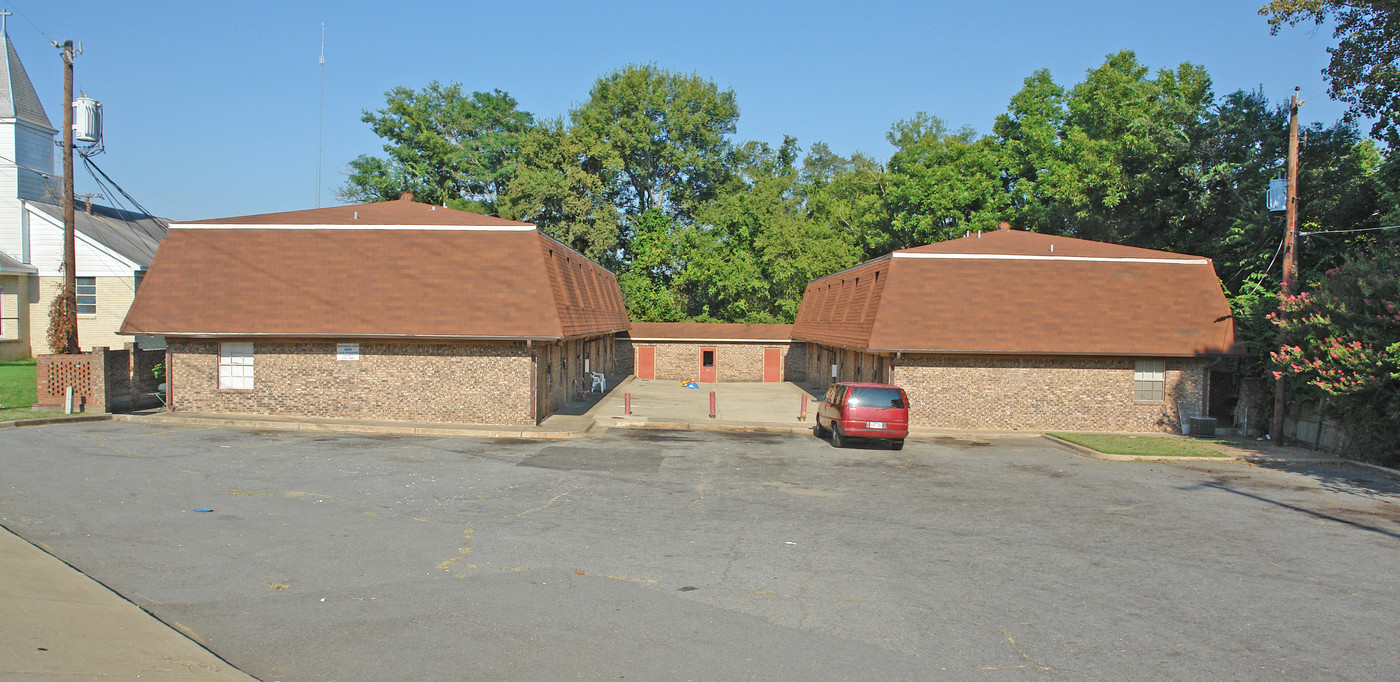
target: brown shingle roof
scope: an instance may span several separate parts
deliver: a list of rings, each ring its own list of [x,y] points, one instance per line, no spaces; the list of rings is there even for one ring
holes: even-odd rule
[[[747,341],[763,341],[790,342],[792,325],[788,324],[697,323],[673,323],[633,322],[628,335],[634,340]]]
[[[1190,356],[1231,352],[1234,342],[1233,321],[1210,260],[1197,257],[1026,232],[1000,231],[901,251],[808,284],[793,332],[793,338],[878,351],[1052,355]]]
[[[360,205],[361,223],[347,226],[286,220],[287,216],[314,214],[317,210],[172,225],[144,280],[122,327],[122,333],[176,336],[261,336],[333,338],[409,338],[554,339],[627,329],[627,317],[614,275],[522,222],[470,228],[487,217],[398,200],[387,212],[378,211],[382,204]],[[383,227],[415,214],[419,219],[408,227]],[[431,224],[422,219],[424,214],[439,220]],[[377,222],[365,227],[366,214]]]

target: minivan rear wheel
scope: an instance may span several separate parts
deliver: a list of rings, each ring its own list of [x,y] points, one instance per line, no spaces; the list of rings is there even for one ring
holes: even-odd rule
[[[841,434],[839,426],[833,424],[831,435],[831,441],[834,448],[841,448],[845,447],[845,440]]]
[[[896,439],[890,441],[890,446],[891,450],[902,450],[904,446],[904,439]]]

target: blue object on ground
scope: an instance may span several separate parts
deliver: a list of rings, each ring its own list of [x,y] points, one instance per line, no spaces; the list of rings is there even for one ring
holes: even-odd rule
[[[698,389],[699,387],[697,383],[695,382],[687,382],[689,383],[685,384],[685,388],[692,389]]]
[[[199,512],[211,512],[214,511],[210,508],[196,508],[192,511]]]

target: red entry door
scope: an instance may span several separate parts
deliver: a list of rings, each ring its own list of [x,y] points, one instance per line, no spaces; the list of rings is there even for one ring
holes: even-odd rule
[[[716,382],[716,348],[702,348],[700,351],[700,364],[699,381],[702,382],[712,383]]]
[[[636,350],[638,351],[637,364],[637,377],[640,379],[655,379],[655,347],[651,346],[641,346]]]
[[[781,349],[777,348],[764,348],[763,382],[777,382],[781,381]]]

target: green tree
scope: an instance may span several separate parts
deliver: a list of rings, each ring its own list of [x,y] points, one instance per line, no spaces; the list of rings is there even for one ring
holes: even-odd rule
[[[1267,211],[1264,200],[1269,181],[1284,174],[1287,149],[1288,112],[1286,103],[1271,103],[1263,93],[1238,91],[1225,96],[1206,118],[1204,142],[1197,165],[1204,169],[1201,209],[1192,222],[1192,229],[1178,237],[1178,250],[1214,258],[1227,287],[1233,288],[1258,274],[1260,285],[1276,290],[1281,270],[1275,257],[1283,237],[1284,213]],[[1362,139],[1354,126],[1341,122],[1328,127],[1316,122],[1303,127],[1299,169],[1299,226],[1303,233],[1320,233],[1379,226],[1383,211],[1379,168],[1381,163],[1380,152],[1373,141]],[[1307,236],[1298,253],[1303,278],[1338,265],[1346,254],[1379,238],[1374,232]]]
[[[756,323],[792,322],[808,281],[856,263],[859,253],[850,235],[809,218],[803,204],[796,161],[800,152],[795,138],[787,137],[776,150],[766,143],[750,142],[739,147],[735,154],[736,169],[730,182],[720,190],[720,196],[698,208],[694,223],[685,230],[685,265],[676,282],[689,304],[687,312],[695,319]]]
[[[1274,0],[1260,8],[1259,13],[1267,17],[1272,33],[1276,34],[1285,24],[1292,26],[1306,22],[1321,25],[1329,21],[1334,22],[1333,36],[1339,43],[1327,50],[1330,55],[1329,65],[1323,72],[1329,83],[1329,95],[1334,99],[1348,103],[1349,121],[1361,116],[1377,118],[1371,129],[1371,135],[1393,146],[1400,141],[1400,4],[1392,0]]]
[[[819,142],[813,144],[803,161],[796,188],[808,217],[817,224],[859,248],[865,258],[876,257],[886,252],[881,250],[887,242],[890,220],[886,200],[888,176],[883,165],[867,155],[857,152],[846,158],[833,153],[825,143]]]
[[[581,165],[598,174],[609,189],[611,202],[634,219],[654,207],[673,217],[685,219],[690,209],[713,196],[717,185],[724,180],[730,148],[729,136],[734,133],[739,111],[733,90],[720,90],[714,82],[693,74],[681,74],[650,64],[630,65],[601,77],[593,86],[588,100],[570,113],[571,133],[583,143]]]
[[[995,229],[998,223],[1010,216],[1011,199],[1003,184],[1004,169],[1003,146],[995,138],[979,136],[970,126],[951,131],[941,119],[919,111],[914,117],[895,123],[886,137],[896,149],[887,166],[888,186],[885,196],[889,216],[888,231],[878,250],[886,251],[906,248],[963,236],[964,232]]]
[[[593,260],[609,267],[616,266],[619,257],[622,215],[610,199],[610,192],[597,168],[586,165],[583,142],[567,128],[560,118],[542,122],[522,136],[515,175],[497,202],[500,214],[504,218],[529,222]]]
[[[1154,248],[1174,248],[1198,212],[1201,169],[1194,163],[1203,135],[1203,118],[1213,98],[1208,75],[1201,68],[1185,62],[1176,69],[1162,69],[1152,79],[1130,50],[1109,55],[1104,64],[1088,72],[1084,80],[1066,93],[1042,70],[1030,76],[994,129],[1007,148],[1007,186],[1018,214],[1013,222],[1039,231]]]
[[[1290,339],[1274,356],[1275,376],[1287,375],[1295,394],[1322,399],[1328,412],[1344,422],[1350,447],[1360,454],[1385,458],[1390,463],[1400,461],[1400,265],[1400,251],[1390,248],[1350,258],[1327,272],[1305,292],[1285,299],[1275,321]]]
[[[516,101],[503,91],[464,93],[461,84],[443,85],[435,81],[419,92],[401,85],[386,93],[386,107],[377,111],[364,111],[361,120],[370,124],[376,134],[385,140],[386,158],[362,155],[351,161],[347,183],[339,191],[340,198],[352,202],[396,199],[404,192],[412,192],[419,201],[493,213],[497,198],[511,179],[521,137],[533,124],[533,116],[518,109]]]
[[[681,321],[686,319],[686,301],[674,284],[686,264],[681,231],[675,221],[658,208],[650,208],[633,221],[631,247],[627,252],[627,257],[618,264],[619,282],[631,320],[658,322]]]

